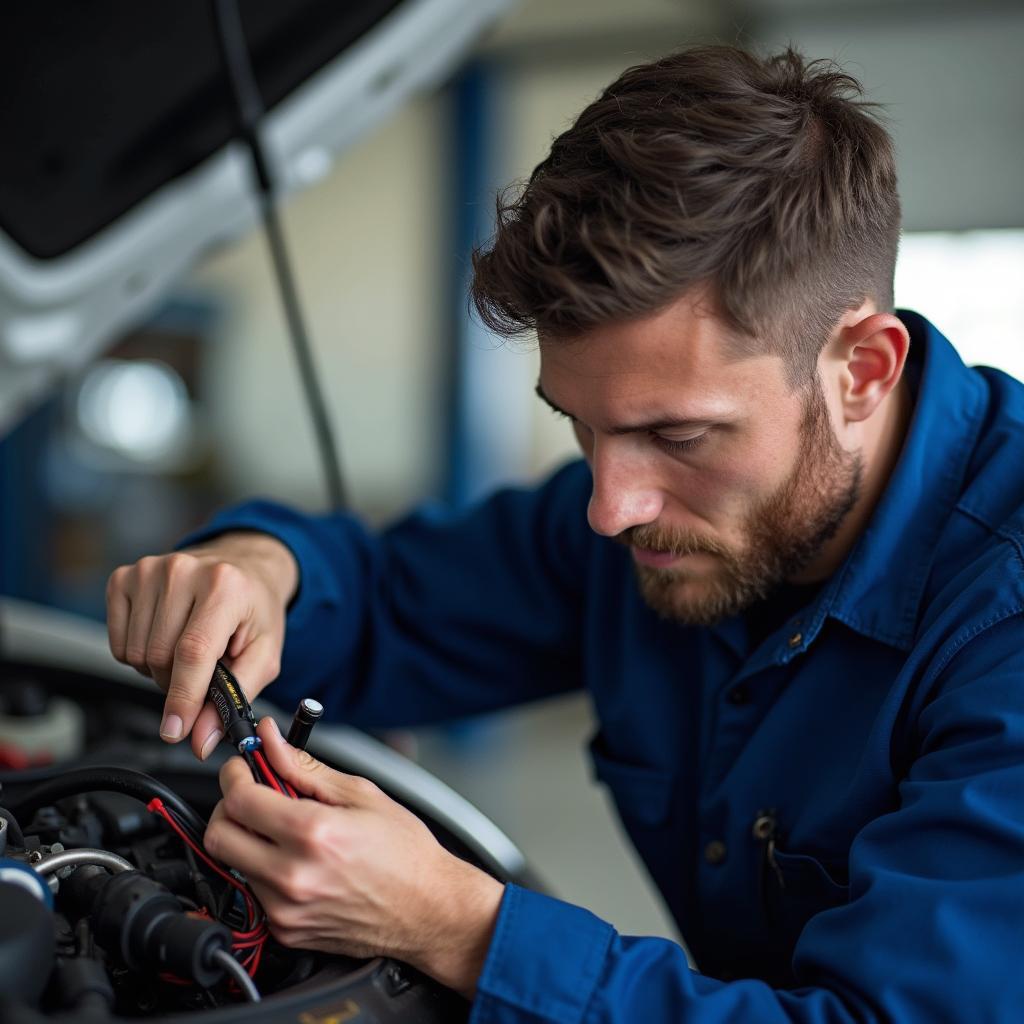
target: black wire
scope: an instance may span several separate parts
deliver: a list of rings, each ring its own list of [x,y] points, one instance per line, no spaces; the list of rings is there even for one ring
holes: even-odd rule
[[[188,844],[182,843],[189,868],[194,892],[200,904],[206,907],[210,914],[216,916],[217,910],[217,898],[210,883],[203,873],[193,850]]]
[[[255,758],[250,751],[243,751],[243,757],[249,767],[254,779],[258,783],[262,783],[263,781]]]
[[[283,780],[273,767],[264,758],[265,764],[265,784],[272,788],[279,788],[282,793],[288,796],[288,791]]]
[[[19,819],[30,822],[38,809],[68,797],[96,791],[119,792],[147,803],[154,798],[160,798],[196,836],[201,837],[205,830],[205,823],[193,808],[165,784],[144,773],[116,766],[94,766],[69,770],[38,785],[11,808]]]
[[[283,794],[292,798],[293,789],[273,767],[268,763],[268,772],[277,783]]]
[[[219,901],[215,898],[209,884],[209,879],[205,879],[198,867],[193,851],[184,843],[184,847],[190,864],[195,866],[200,877],[204,879],[213,901],[209,908],[219,920],[226,921],[227,896],[233,901],[238,891],[225,880],[219,878],[226,889]],[[262,912],[261,906],[247,881],[247,880],[235,878],[243,885],[252,901],[253,911],[251,917],[246,906],[242,911],[244,916],[241,922],[245,929],[255,928]],[[197,847],[205,852],[205,846],[200,835],[192,833],[188,826],[175,811],[168,807],[164,807],[177,826],[183,830]],[[234,874],[229,865],[221,863],[219,867],[226,872]]]
[[[276,771],[264,755],[261,761],[256,759],[255,754],[248,754],[247,759],[253,772],[256,781],[273,789],[277,787],[283,795],[293,798],[293,790]]]
[[[263,100],[255,78],[236,0],[212,0],[217,35],[225,71],[234,101],[239,136],[249,149],[259,194],[261,214],[281,299],[318,448],[330,504],[336,512],[348,507],[336,442],[320,386],[282,228],[275,204],[275,181],[260,138],[259,127],[264,111]]]

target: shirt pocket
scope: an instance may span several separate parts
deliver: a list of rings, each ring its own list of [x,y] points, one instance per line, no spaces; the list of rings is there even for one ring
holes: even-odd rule
[[[845,904],[849,901],[848,869],[846,861],[825,861],[806,854],[786,851],[777,847],[766,852],[766,863],[763,868],[765,908],[769,923],[784,934],[786,940],[792,947],[810,919],[818,914]]]
[[[589,750],[594,777],[608,787],[624,825],[630,833],[647,831],[664,826],[671,814],[675,784],[675,774],[667,770],[624,761],[612,757],[607,753],[602,736],[598,734],[590,741]]]

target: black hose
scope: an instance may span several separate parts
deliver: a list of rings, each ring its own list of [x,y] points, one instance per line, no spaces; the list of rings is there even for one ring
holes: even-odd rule
[[[118,792],[146,803],[157,797],[178,815],[185,825],[200,838],[203,834],[207,825],[194,809],[165,784],[144,773],[116,766],[92,766],[67,771],[37,786],[15,805],[15,813],[23,820],[30,822],[36,811],[61,799],[95,791]]]
[[[4,807],[0,805],[0,817],[3,817],[7,822],[7,827],[8,843],[12,843],[19,847],[24,847],[24,836],[17,819],[13,813]]]

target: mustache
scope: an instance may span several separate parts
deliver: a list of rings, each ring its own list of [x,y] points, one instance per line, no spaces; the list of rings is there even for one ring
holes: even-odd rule
[[[628,528],[613,539],[624,545],[671,554],[676,557],[702,553],[723,556],[727,556],[731,553],[721,542],[689,530],[671,529],[655,524],[645,524]]]

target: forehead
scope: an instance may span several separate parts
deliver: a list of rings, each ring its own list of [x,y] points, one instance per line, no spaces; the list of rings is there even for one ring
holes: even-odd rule
[[[592,416],[599,408],[611,415],[626,416],[658,406],[692,418],[734,414],[785,389],[784,361],[776,355],[758,354],[738,360],[731,330],[701,302],[685,297],[647,318],[598,326],[571,340],[541,339],[541,387],[547,396],[582,419],[585,405]]]

